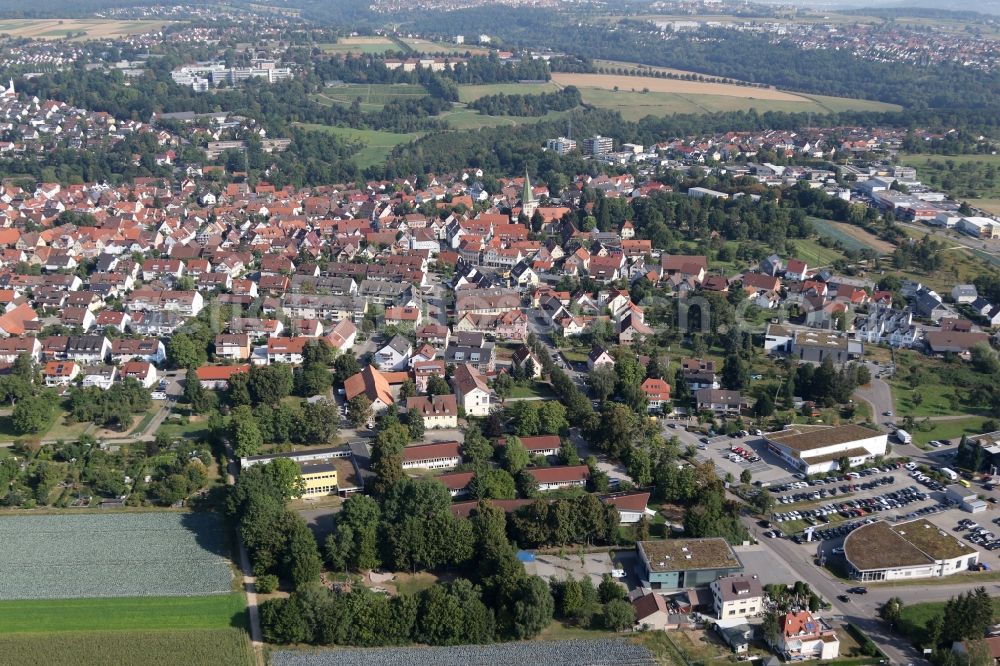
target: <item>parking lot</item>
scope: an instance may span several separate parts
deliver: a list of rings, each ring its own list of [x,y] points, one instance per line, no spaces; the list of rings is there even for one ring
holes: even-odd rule
[[[698,458],[703,461],[710,460],[724,473],[729,473],[738,479],[744,470],[750,470],[754,482],[770,484],[784,483],[793,479],[795,471],[768,450],[766,441],[761,436],[752,434],[747,436],[734,438],[727,436],[712,437],[707,444],[699,443]],[[742,450],[748,455],[741,455],[732,451],[734,447]]]
[[[892,524],[924,517],[944,531],[954,534],[980,552],[980,561],[994,571],[1000,566],[1000,513],[991,507],[987,512],[971,514],[946,498],[944,486],[912,470],[894,464],[877,472],[865,470],[854,480],[839,479],[822,482],[813,481],[811,485],[797,479],[787,485],[778,485],[771,488],[777,503],[768,528],[761,526],[758,530],[759,538],[785,538],[801,545],[804,555],[831,558],[841,557],[844,538],[857,527],[878,520],[885,520]]]

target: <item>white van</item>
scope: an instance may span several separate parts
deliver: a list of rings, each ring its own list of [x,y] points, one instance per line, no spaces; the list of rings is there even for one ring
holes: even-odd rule
[[[954,471],[948,468],[941,468],[939,471],[951,480],[956,482],[959,478],[959,475]]]

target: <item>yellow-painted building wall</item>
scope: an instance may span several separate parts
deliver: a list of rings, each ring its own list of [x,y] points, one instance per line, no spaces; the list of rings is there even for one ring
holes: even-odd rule
[[[337,474],[336,470],[301,474],[306,488],[301,497],[315,497],[329,495],[337,493]]]

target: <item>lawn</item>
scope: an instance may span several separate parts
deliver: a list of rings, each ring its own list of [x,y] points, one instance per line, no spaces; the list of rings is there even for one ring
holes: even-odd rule
[[[418,133],[398,133],[313,124],[302,124],[305,129],[325,131],[335,134],[346,140],[359,142],[365,146],[353,156],[360,169],[385,162],[392,149],[398,145],[416,140],[422,135]]]
[[[396,573],[395,580],[391,582],[399,595],[414,595],[432,586],[438,581],[438,577],[430,573],[424,572],[414,574]]]
[[[256,662],[247,633],[241,629],[225,628],[224,629],[168,631],[156,630],[137,632],[113,631],[70,632],[0,635],[0,652],[3,656],[3,663],[9,666],[104,666],[111,664],[118,666],[215,666],[221,664],[236,666],[251,666]]]
[[[246,622],[246,601],[242,591],[220,595],[181,597],[128,597],[73,599],[43,599],[0,601],[0,634],[29,633],[33,634],[70,631],[123,630],[131,631],[154,630],[220,629],[230,627],[244,627]]]
[[[933,440],[940,439],[951,440],[958,439],[965,435],[981,434],[984,430],[984,423],[988,417],[971,416],[966,418],[944,421],[931,422],[932,426],[929,430],[922,430],[918,427],[910,433],[918,444],[925,444]]]
[[[814,240],[810,239],[795,239],[793,242],[795,249],[794,256],[806,262],[812,268],[817,268],[828,267],[839,259],[843,259],[844,255],[836,249],[824,247]]]
[[[548,398],[554,396],[550,384],[542,382],[536,382],[529,386],[514,386],[509,397],[512,398],[528,398],[533,397]]]
[[[186,417],[187,423],[175,419],[176,411],[169,416],[164,421],[156,431],[157,434],[164,433],[169,437],[171,441],[181,439],[202,439],[208,432],[208,427],[207,418],[203,416]]]
[[[926,637],[926,626],[933,617],[943,615],[946,602],[928,602],[915,604],[904,605],[899,624],[899,632],[916,642]],[[994,621],[1000,614],[1000,598],[993,598],[994,610]]]

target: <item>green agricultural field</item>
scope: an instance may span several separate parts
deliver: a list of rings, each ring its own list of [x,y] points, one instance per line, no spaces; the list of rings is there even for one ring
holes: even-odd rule
[[[0,599],[9,600],[172,596],[222,594],[232,591],[233,576],[229,554],[228,532],[219,515],[210,513],[163,512],[136,513],[89,513],[7,516],[0,518],[0,561],[5,563],[4,574],[0,576]]]
[[[397,133],[374,130],[368,130],[313,124],[302,124],[306,129],[313,130],[327,131],[337,135],[346,140],[359,142],[365,146],[354,156],[356,164],[362,169],[369,166],[384,163],[389,154],[395,146],[413,141],[421,137],[421,133]]]
[[[559,86],[551,82],[533,84],[513,83],[504,83],[480,85],[459,85],[459,101],[466,103],[471,102],[484,96],[502,94],[512,95],[517,94],[533,94],[550,93],[559,90]]]
[[[410,84],[344,84],[326,87],[322,92],[311,96],[317,103],[325,105],[338,105],[349,106],[358,100],[362,111],[368,112],[381,110],[386,104],[396,100],[414,99],[425,96],[427,92],[422,86]]]
[[[72,632],[46,634],[13,634],[0,636],[0,652],[3,663],[9,666],[105,666],[110,663],[119,666],[216,666],[222,664],[229,666],[252,666],[255,662],[252,646],[246,633],[241,629],[227,628],[210,630],[121,632],[115,631]]]
[[[110,630],[131,631],[242,628],[246,625],[245,598],[243,592],[232,592],[227,594],[186,597],[128,597],[73,599],[41,599],[0,601],[0,634],[40,633]]]

